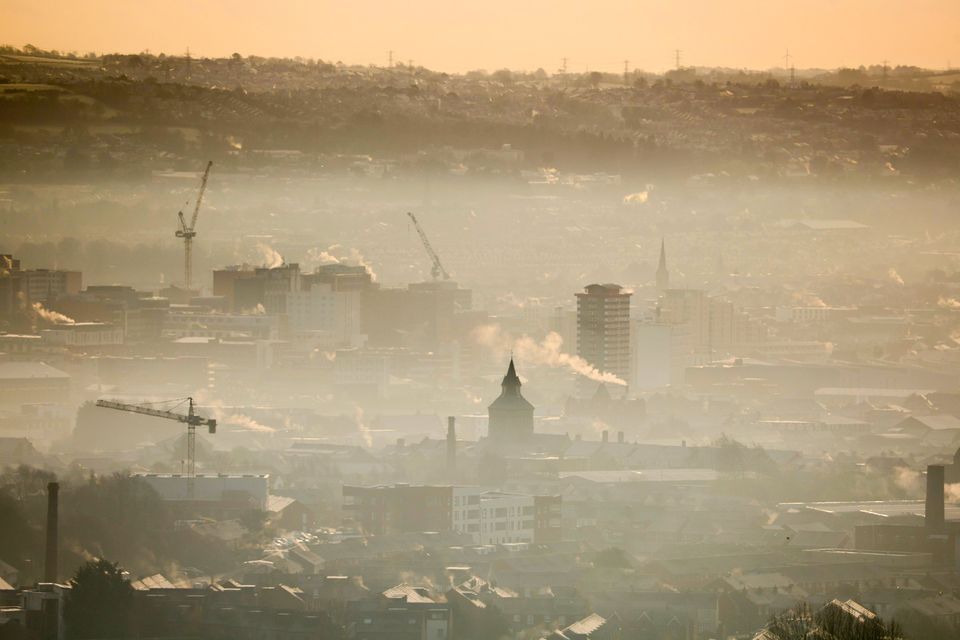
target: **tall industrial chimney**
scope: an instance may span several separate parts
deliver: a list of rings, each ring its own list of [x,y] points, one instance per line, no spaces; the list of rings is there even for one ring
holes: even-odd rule
[[[58,575],[58,550],[59,545],[58,526],[58,500],[59,484],[51,481],[48,485],[48,503],[46,537],[46,551],[44,571],[44,581],[51,583],[56,582]]]
[[[925,524],[928,529],[938,530],[943,528],[945,521],[945,498],[944,494],[945,476],[945,469],[943,465],[928,465],[927,470]]]
[[[456,467],[456,441],[455,420],[455,416],[448,416],[448,424],[446,444],[447,446],[447,454],[446,463],[448,475],[452,478]]]

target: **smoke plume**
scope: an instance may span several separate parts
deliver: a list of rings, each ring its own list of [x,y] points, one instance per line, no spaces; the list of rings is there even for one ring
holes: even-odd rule
[[[594,381],[625,386],[626,382],[612,373],[600,371],[582,358],[562,351],[563,339],[557,332],[550,332],[540,343],[527,335],[514,339],[505,335],[499,323],[477,326],[472,333],[473,339],[479,344],[503,354],[512,351],[514,357],[526,362],[558,368],[564,368]]]
[[[364,418],[364,410],[357,404],[354,411],[354,420],[358,430],[367,448],[372,448],[373,444],[373,441],[370,429],[365,423]]]
[[[283,256],[271,246],[262,242],[257,242],[257,250],[260,254],[262,264],[266,267],[271,269],[281,267],[285,262]]]
[[[891,267],[888,271],[888,278],[894,283],[903,287],[904,281],[895,268]]]
[[[63,325],[71,325],[77,323],[74,319],[61,313],[47,309],[39,302],[35,302],[30,306],[35,317],[52,324]]]

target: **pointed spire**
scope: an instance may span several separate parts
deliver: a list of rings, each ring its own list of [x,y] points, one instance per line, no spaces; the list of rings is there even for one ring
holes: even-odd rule
[[[665,242],[663,238],[661,240],[661,244],[658,268],[656,274],[656,280],[657,288],[662,291],[668,288],[669,284],[669,272],[666,263]]]
[[[518,392],[521,385],[521,382],[516,372],[513,358],[511,357],[506,375],[503,377],[502,386],[505,392],[506,392],[509,387],[512,391]]]

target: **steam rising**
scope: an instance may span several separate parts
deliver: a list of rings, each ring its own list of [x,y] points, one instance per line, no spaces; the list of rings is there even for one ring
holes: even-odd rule
[[[260,254],[262,264],[266,267],[271,269],[281,267],[285,262],[283,256],[271,246],[262,242],[257,242],[257,249]]]
[[[74,319],[61,313],[46,309],[39,301],[31,305],[32,313],[38,318],[53,324],[62,325],[71,325],[77,323]]]
[[[540,343],[525,335],[516,339],[512,339],[504,334],[499,324],[489,324],[476,327],[471,335],[476,342],[501,354],[512,352],[516,358],[534,364],[544,365],[556,368],[566,368],[593,381],[625,386],[626,382],[612,373],[600,371],[580,356],[569,354],[562,351],[563,339],[557,332],[549,332]]]
[[[306,268],[311,269],[330,264],[345,264],[357,266],[363,266],[373,281],[377,281],[377,275],[372,266],[358,249],[354,248],[350,248],[345,254],[342,250],[342,246],[338,244],[334,244],[325,249],[313,248],[308,251],[305,257],[304,263]]]
[[[356,404],[354,414],[354,421],[361,436],[367,448],[373,448],[373,441],[370,429],[365,423],[364,418],[364,410],[358,405]]]

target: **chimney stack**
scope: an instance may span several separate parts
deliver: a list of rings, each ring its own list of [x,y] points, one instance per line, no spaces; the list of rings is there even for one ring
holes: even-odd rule
[[[618,443],[623,444],[625,441],[625,435],[623,431],[618,431]]]
[[[452,477],[455,472],[456,464],[456,441],[455,420],[455,416],[448,416],[448,424],[446,444],[447,446],[447,457],[446,462],[448,474]]]
[[[928,465],[927,470],[925,524],[928,529],[938,530],[943,528],[945,521],[945,497],[944,493],[945,477],[945,469],[943,465]]]
[[[607,443],[609,439],[609,434],[608,430],[603,430],[602,433],[602,441],[603,443]]]
[[[48,503],[46,537],[46,553],[44,571],[44,582],[53,583],[57,581],[59,572],[58,565],[59,538],[58,533],[58,501],[59,484],[51,481],[48,485]]]

